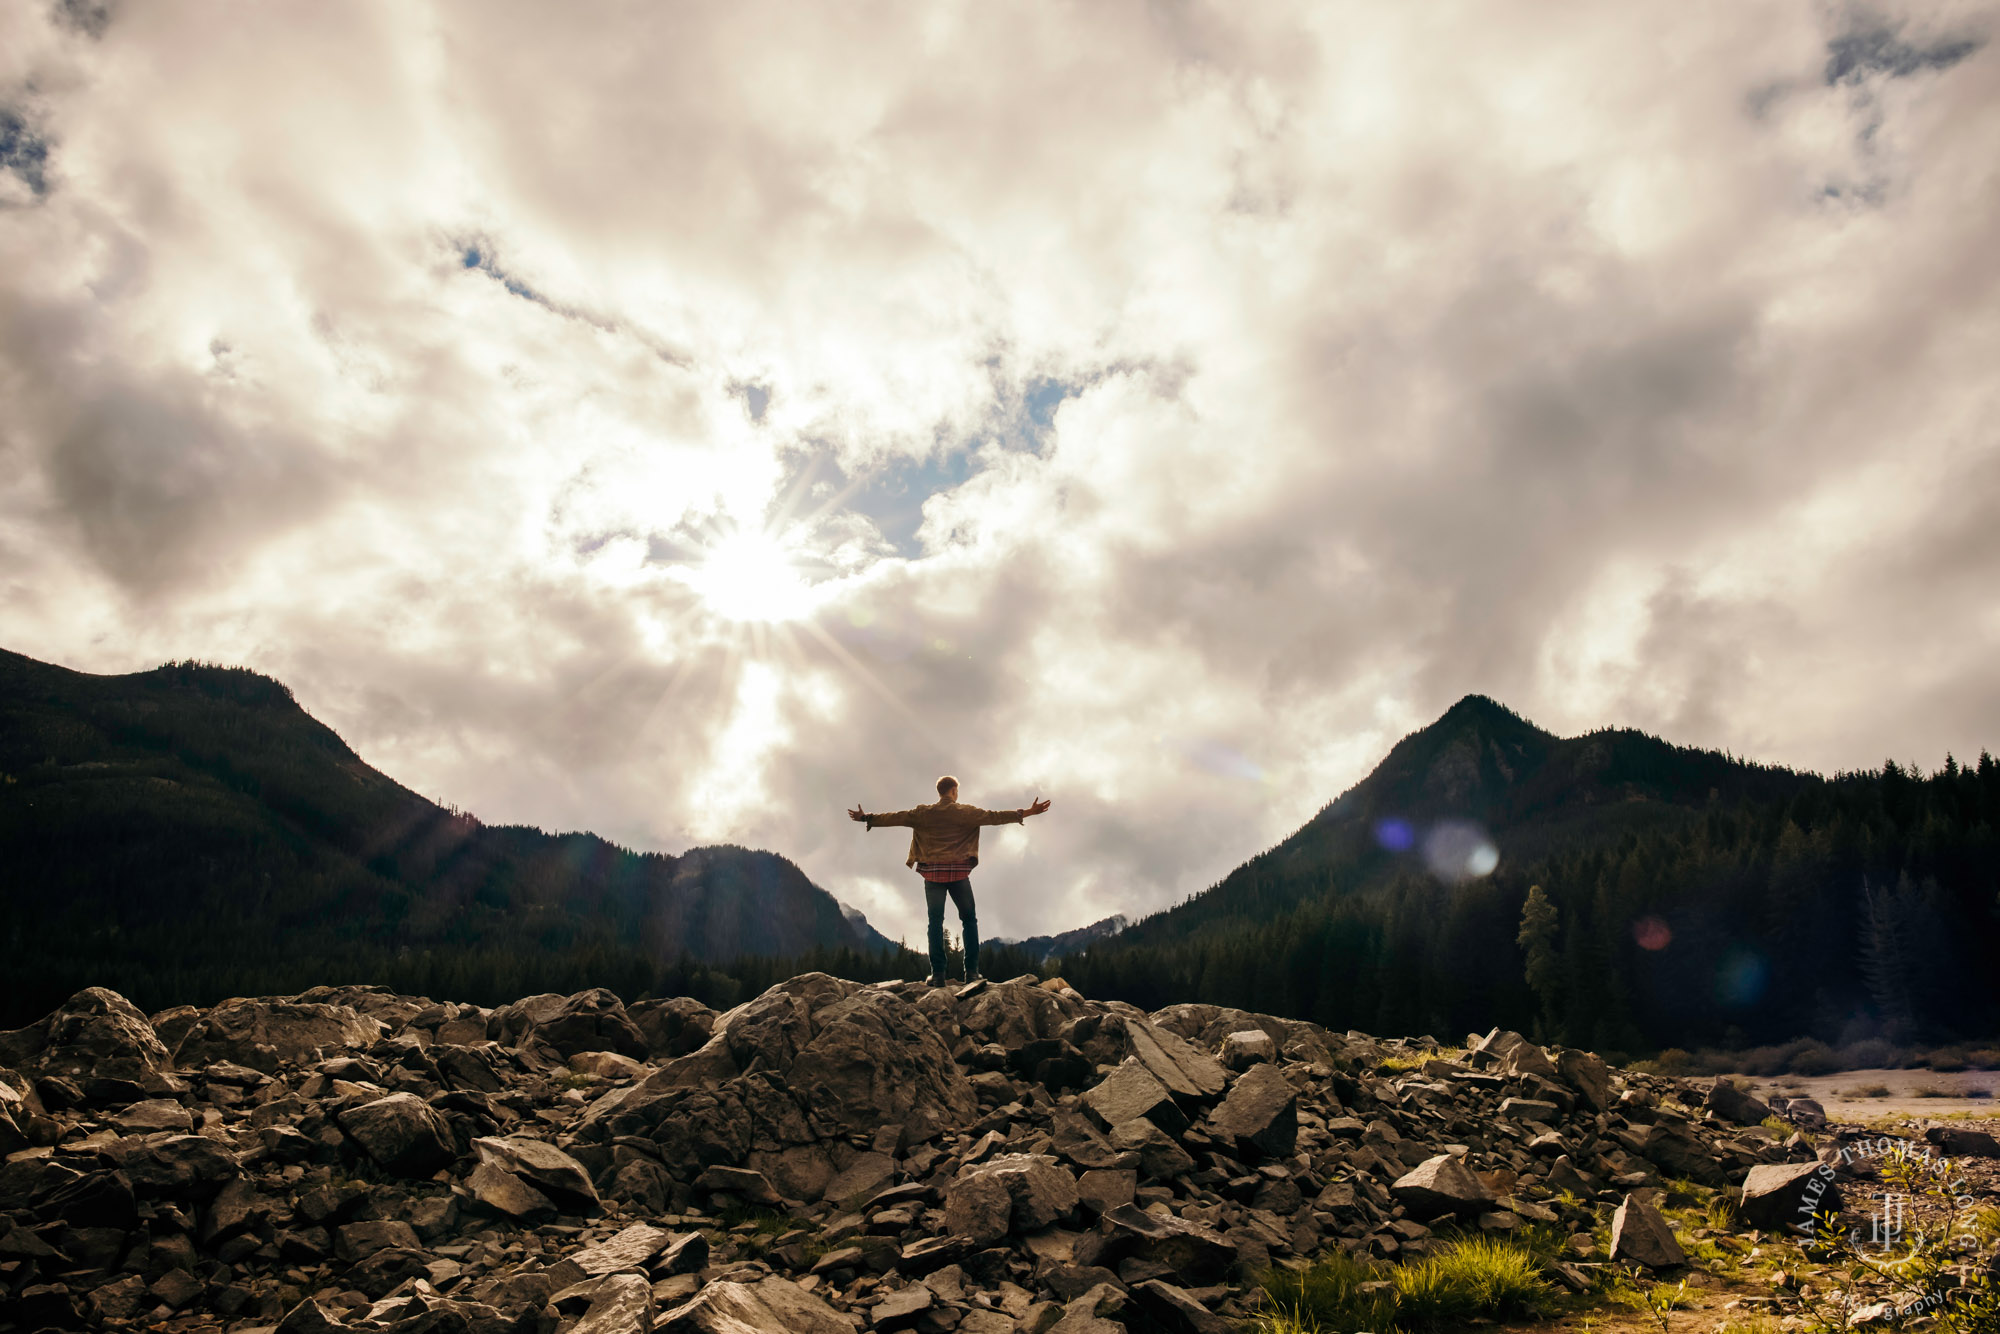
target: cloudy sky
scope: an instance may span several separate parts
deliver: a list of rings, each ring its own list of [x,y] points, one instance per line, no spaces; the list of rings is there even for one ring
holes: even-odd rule
[[[1023,935],[1174,902],[1285,834],[1464,692],[1486,692],[1564,734],[1612,723],[1819,770],[2000,749],[2000,15],[1995,3],[937,4],[114,3],[0,4],[0,646],[96,673],[199,657],[271,672],[381,770],[489,821],[590,829],[645,849],[728,841],[780,850],[891,933],[921,934],[898,836],[855,829],[841,808],[911,806],[948,770],[982,806],[1054,798],[1050,816],[990,838],[978,882],[988,932]]]

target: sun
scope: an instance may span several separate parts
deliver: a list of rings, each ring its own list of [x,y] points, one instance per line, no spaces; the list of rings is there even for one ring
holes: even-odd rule
[[[789,549],[770,533],[738,529],[709,546],[698,563],[689,570],[686,579],[712,611],[730,620],[764,622],[795,620],[809,613],[814,601],[812,589]]]

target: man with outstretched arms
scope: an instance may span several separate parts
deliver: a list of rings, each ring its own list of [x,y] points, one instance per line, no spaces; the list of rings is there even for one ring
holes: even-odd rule
[[[946,958],[943,930],[943,908],[947,895],[957,909],[964,939],[964,969],[967,982],[979,978],[976,910],[969,875],[978,863],[979,830],[984,826],[1024,822],[1026,818],[1046,812],[1052,803],[1045,799],[1035,801],[1030,807],[1008,811],[990,811],[958,802],[958,780],[948,775],[937,779],[938,802],[899,812],[868,814],[858,805],[848,812],[851,819],[869,827],[909,827],[913,832],[907,861],[925,880],[928,917],[929,985],[945,984]]]

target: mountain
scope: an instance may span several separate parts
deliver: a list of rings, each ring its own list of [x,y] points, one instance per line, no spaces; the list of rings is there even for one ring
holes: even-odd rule
[[[1135,926],[1125,939],[1158,942],[1235,919],[1262,920],[1320,891],[1364,892],[1380,888],[1420,865],[1447,880],[1469,878],[1448,869],[1452,855],[1474,856],[1482,839],[1500,862],[1520,866],[1559,851],[1602,844],[1627,835],[1681,826],[1711,808],[1788,798],[1825,781],[1818,777],[1673,744],[1632,729],[1607,729],[1568,739],[1556,737],[1486,696],[1467,695],[1432,724],[1397,743],[1376,769],[1281,843],[1228,874],[1214,889]]]
[[[635,853],[592,835],[490,825],[425,799],[365,764],[335,733],[309,716],[280,683],[250,671],[184,663],[124,676],[90,676],[0,650],[0,894],[10,973],[0,1024],[35,1016],[84,985],[105,984],[148,1004],[303,988],[329,980],[385,980],[451,994],[500,996],[619,980],[626,987],[667,961],[876,950],[885,942],[782,856],[730,846],[696,848],[679,856]]]
[[[1094,943],[1116,936],[1130,925],[1128,918],[1121,913],[1101,919],[1089,925],[1066,932],[1023,939],[997,938],[988,943],[994,946],[1008,947],[1035,961],[1037,966],[1048,963],[1079,951]]]
[[[1897,766],[1827,778],[1674,744],[1627,728],[1562,739],[1476,694],[1396,745],[1377,768],[1289,837],[1199,894],[1065,960],[1064,976],[1086,990],[1148,1007],[1196,999],[1379,1032],[1448,1034],[1495,1023],[1609,1051],[1815,1039],[1990,1036],[2000,1028],[2000,878],[2000,768],[1990,756],[1925,775]],[[1524,944],[1524,914],[1533,887],[1543,896]]]
[[[891,951],[898,948],[897,942],[891,941],[872,926],[861,909],[842,900],[836,900],[844,916],[862,938],[865,947],[881,951]]]

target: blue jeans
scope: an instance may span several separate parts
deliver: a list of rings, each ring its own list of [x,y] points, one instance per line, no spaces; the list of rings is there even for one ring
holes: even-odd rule
[[[965,972],[968,978],[977,973],[979,944],[975,903],[969,878],[947,883],[926,882],[925,889],[928,913],[928,945],[932,978],[942,978],[946,975],[947,958],[943,927],[945,902],[947,893],[957,910],[962,929]]]

